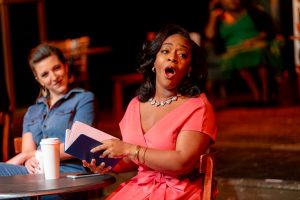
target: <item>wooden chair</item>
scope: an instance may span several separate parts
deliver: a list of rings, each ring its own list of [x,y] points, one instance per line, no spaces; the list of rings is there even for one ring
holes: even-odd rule
[[[200,156],[200,162],[199,171],[202,175],[203,173],[203,184],[204,188],[203,189],[203,193],[202,200],[212,200],[213,198],[213,197],[212,193],[215,185],[214,178],[215,164],[216,154],[217,152],[215,148],[211,147],[210,146],[209,152]]]
[[[15,154],[17,154],[21,152],[22,150],[22,137],[15,137],[14,140],[14,148]]]
[[[0,125],[2,128],[2,132],[3,136],[2,140],[2,157],[3,161],[7,161],[9,158],[9,141],[11,129],[10,128],[11,121],[11,117],[9,113],[7,112],[0,112]]]
[[[75,81],[81,86],[85,88],[89,88],[88,79],[88,50],[90,43],[90,37],[86,36],[82,36],[82,37],[71,39],[60,40],[52,41],[48,41],[48,43],[53,45],[61,49],[66,57],[70,62],[72,68],[70,69],[72,70],[75,77]]]
[[[142,74],[136,73],[132,73],[128,74],[123,74],[111,76],[114,83],[113,100],[113,111],[115,120],[118,122],[120,121],[123,115],[124,110],[123,105],[123,88],[129,85],[138,84],[142,83],[143,79],[143,78]]]

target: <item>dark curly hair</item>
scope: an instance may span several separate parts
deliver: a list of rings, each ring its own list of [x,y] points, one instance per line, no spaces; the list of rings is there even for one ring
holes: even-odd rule
[[[151,42],[144,44],[140,55],[139,56],[139,68],[137,69],[139,73],[143,74],[144,81],[138,90],[137,94],[139,101],[144,102],[148,101],[148,99],[154,96],[155,90],[155,80],[156,74],[152,70],[156,56],[160,49],[164,41],[170,36],[175,34],[179,34],[185,38],[192,46],[192,57],[190,65],[191,65],[192,69],[188,76],[184,77],[179,86],[178,93],[184,96],[193,97],[197,97],[201,93],[205,91],[205,84],[207,76],[207,67],[205,57],[204,50],[199,46],[190,38],[189,33],[186,29],[177,25],[171,24],[167,25],[159,31],[155,39]]]

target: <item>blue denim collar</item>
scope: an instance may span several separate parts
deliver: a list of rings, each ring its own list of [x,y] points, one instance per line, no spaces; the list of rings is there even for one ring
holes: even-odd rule
[[[81,88],[74,88],[70,90],[60,99],[68,99],[71,94],[76,93],[80,93],[85,91],[85,89]],[[47,104],[48,97],[41,97],[39,98],[38,98],[36,102],[38,103],[42,103]]]

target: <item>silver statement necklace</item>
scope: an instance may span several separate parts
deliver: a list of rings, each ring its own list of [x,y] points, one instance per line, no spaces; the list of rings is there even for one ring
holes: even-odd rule
[[[174,101],[177,101],[178,97],[182,96],[179,94],[175,95],[177,96],[172,96],[167,98],[166,100],[162,101],[158,101],[153,98],[151,98],[147,101],[151,103],[150,104],[157,107],[162,106],[166,106],[164,105],[170,104]]]

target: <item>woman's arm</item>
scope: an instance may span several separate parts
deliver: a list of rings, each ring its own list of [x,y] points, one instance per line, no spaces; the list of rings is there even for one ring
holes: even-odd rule
[[[264,32],[260,32],[257,36],[246,40],[242,42],[243,47],[250,47],[254,45],[256,43],[261,41],[265,41],[266,39],[266,33]]]
[[[36,146],[33,139],[32,134],[28,132],[29,133],[24,133],[22,137],[22,149],[21,153],[18,154],[6,162],[7,163],[13,164],[20,165],[24,164],[25,162],[34,156],[35,156],[36,148]]]
[[[215,38],[217,33],[216,34],[217,28],[217,24],[220,17],[223,13],[223,10],[221,9],[219,0],[211,0],[209,3],[209,8],[208,8],[210,12],[208,21],[204,31],[205,35],[207,39],[213,39]]]
[[[65,153],[64,148],[64,143],[60,143],[60,160],[68,160],[73,158],[75,157],[69,154]]]
[[[178,136],[176,144],[176,151],[166,151],[151,149],[145,149],[144,146],[139,155],[139,160],[145,163],[145,165],[155,170],[173,173],[178,174],[183,174],[188,172],[192,170],[195,166],[199,159],[200,155],[205,153],[210,144],[210,138],[208,135],[194,131],[182,131]]]
[[[223,13],[224,12],[220,9],[215,9],[210,12],[210,15],[204,31],[205,35],[207,39],[211,39],[215,38],[217,30],[217,25],[219,18]]]
[[[176,150],[159,150],[142,147],[117,140],[109,140],[103,141],[103,145],[94,148],[92,151],[93,152],[104,150],[103,157],[123,157],[128,158],[132,160],[138,161],[151,169],[174,174],[184,174],[190,172],[195,166],[198,161],[201,154],[205,153],[210,144],[210,138],[208,135],[194,131],[182,131],[178,136],[176,144]],[[91,170],[99,172],[105,167],[102,165],[98,167],[85,163],[85,166],[90,167]],[[118,172],[122,168],[113,169]]]

